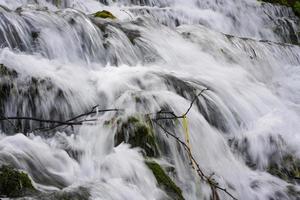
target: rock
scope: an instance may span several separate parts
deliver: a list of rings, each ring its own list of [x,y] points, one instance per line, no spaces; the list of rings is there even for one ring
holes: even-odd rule
[[[288,182],[293,183],[298,182],[299,184],[300,178],[300,160],[296,158],[289,154],[285,156],[284,156],[282,160],[279,162],[272,162],[269,166],[267,170],[269,173],[282,179]]]
[[[117,132],[115,136],[115,144],[118,145],[123,142],[128,143],[132,145],[132,147],[141,147],[144,151],[147,157],[157,157],[159,154],[158,148],[154,134],[153,129],[151,126],[141,119],[139,119],[136,117],[131,116],[131,117],[124,121],[118,120],[118,127]]]
[[[3,64],[0,64],[0,76],[2,77],[6,76],[7,77],[16,78],[18,77],[18,73],[14,70],[12,70],[8,68]]]
[[[86,200],[90,199],[90,190],[86,188],[81,186],[75,188],[62,190],[50,193],[40,193],[39,195],[35,196],[36,199],[43,200]]]
[[[295,4],[293,5],[293,9],[296,15],[299,16],[300,16],[300,2],[299,1],[295,2]]]
[[[101,10],[103,11],[99,11],[93,14],[94,17],[102,18],[107,19],[111,19],[113,20],[117,18],[110,12],[105,10]]]
[[[7,66],[0,64],[0,116],[28,116],[42,119],[45,118],[62,121],[66,119],[66,112],[61,109],[64,108],[70,110],[72,110],[67,100],[66,91],[64,91],[60,88],[49,78],[33,77],[29,75],[23,74]],[[12,120],[13,125],[4,121],[0,121],[0,129],[7,134],[12,134],[16,132],[22,132],[24,133],[29,132],[35,128],[42,125],[38,122],[31,122],[24,120]],[[46,101],[48,106],[48,107],[43,106]]]
[[[171,199],[178,200],[184,200],[184,197],[182,196],[182,192],[180,188],[173,182],[171,178],[167,175],[159,164],[153,161],[146,161],[146,164],[148,167],[152,172],[155,177],[160,188],[164,190]]]
[[[30,179],[26,173],[18,171],[9,166],[2,166],[0,169],[0,196],[13,197],[19,197],[27,195],[32,193],[36,191],[32,184],[32,183]]]
[[[285,6],[292,8],[296,16],[297,15],[299,18],[300,16],[300,4],[299,0],[287,0],[289,1],[285,0],[262,0],[262,1],[270,3],[277,4]]]

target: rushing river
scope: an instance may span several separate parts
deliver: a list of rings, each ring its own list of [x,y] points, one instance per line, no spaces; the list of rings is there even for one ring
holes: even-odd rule
[[[146,118],[156,118],[154,114],[162,110],[172,111],[178,116],[186,112],[197,94],[207,88],[196,100],[186,116],[192,155],[203,172],[236,198],[242,200],[300,200],[300,47],[295,44],[300,42],[300,22],[290,9],[253,0],[46,0],[0,0],[0,119],[0,165],[10,165],[27,173],[41,194],[29,196],[24,199],[58,199],[55,193],[62,192],[80,195],[69,199],[136,200],[173,199],[145,163],[145,159],[151,159],[160,164],[182,192],[185,200],[212,199],[212,189],[205,181],[201,180],[191,165],[190,158],[180,143],[168,135],[159,127],[151,124]],[[124,139],[117,136],[121,125],[133,117],[148,125],[154,135],[157,152],[152,155],[139,146],[150,144],[130,145],[131,129],[125,130]],[[6,117],[27,117],[63,121],[91,110],[97,104],[96,110],[115,109],[119,111],[102,112],[83,118],[97,120],[85,122],[81,125],[62,127],[46,131],[37,128],[52,125],[29,120],[2,120]],[[185,122],[182,118],[162,120],[161,124],[184,141],[188,140],[184,130]],[[94,17],[93,12],[109,10],[117,19],[105,19]],[[223,191],[216,190],[220,199],[233,199]]]

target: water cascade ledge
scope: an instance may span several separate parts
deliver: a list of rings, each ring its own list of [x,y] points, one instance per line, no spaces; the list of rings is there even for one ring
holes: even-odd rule
[[[27,199],[219,199],[290,199],[300,199],[299,176],[300,143],[299,134],[299,69],[300,61],[299,36],[299,19],[289,8],[250,0],[241,1],[227,0],[217,2],[189,0],[184,3],[176,0],[118,1],[77,1],[72,0],[28,2],[24,1],[0,1],[0,120],[0,166],[11,166],[11,170],[28,174],[35,191],[20,193]],[[196,95],[205,88],[209,88],[201,96]],[[151,119],[164,118],[157,124]],[[71,119],[82,114],[84,118]],[[1,196],[11,196],[2,192]]]

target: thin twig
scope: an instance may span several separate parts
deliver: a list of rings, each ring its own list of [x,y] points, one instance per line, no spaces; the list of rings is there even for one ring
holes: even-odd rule
[[[42,119],[31,117],[2,117],[1,119],[0,117],[0,121],[11,120],[25,120],[34,121],[46,123],[53,123],[51,124],[55,123],[65,125],[80,125],[82,124],[77,124],[77,122],[67,122],[54,120]]]
[[[55,129],[61,126],[67,125],[68,128],[68,126],[83,125],[84,122],[96,121],[96,119],[86,119],[78,121],[77,120],[85,116],[89,116],[93,114],[108,112],[114,112],[122,110],[120,109],[109,109],[95,110],[98,106],[99,105],[95,106],[91,109],[91,110],[87,112],[74,117],[65,121],[53,120],[36,118],[32,117],[16,117],[18,116],[10,117],[0,117],[0,121],[7,121],[12,124],[15,125],[9,120],[22,120],[35,121],[43,123],[52,124],[57,124],[55,125],[47,128],[41,127],[38,128],[31,131],[31,132],[40,131],[47,131]]]
[[[17,129],[17,128],[14,123],[10,121],[7,117],[4,116],[0,118],[6,118],[10,125],[11,124],[14,128],[15,126],[16,131]]]
[[[208,88],[205,88],[201,90],[199,94],[195,96],[193,100],[191,102],[189,107],[186,112],[182,115],[180,116],[182,117],[186,116],[190,111],[194,103],[195,103],[199,96],[201,96],[204,91],[208,90]]]
[[[87,112],[74,117],[65,121],[66,122],[70,122],[78,119],[84,117],[88,116],[92,114],[102,113],[107,112],[115,112],[124,110],[122,109],[109,109],[95,110],[98,106],[99,105],[95,105],[91,110]],[[61,124],[46,128],[38,128],[32,131],[48,131],[53,130],[65,124]],[[88,120],[84,119],[86,120],[82,120],[81,122],[96,121],[96,119],[92,119]],[[64,128],[66,128],[71,125],[75,125],[77,124],[72,124],[68,125]]]
[[[184,113],[181,115],[177,115],[172,111],[160,111],[156,113],[159,114],[169,114],[172,116],[168,117],[159,117],[155,119],[157,120],[161,120],[176,119],[180,119],[185,117],[190,111],[192,107],[198,98],[198,97],[203,95],[203,94],[206,90],[210,90],[207,88],[205,88],[201,90],[192,100],[188,108],[185,113]]]

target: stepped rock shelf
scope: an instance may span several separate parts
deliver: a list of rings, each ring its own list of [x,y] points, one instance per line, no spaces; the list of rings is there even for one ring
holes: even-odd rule
[[[300,200],[300,69],[300,2],[296,0],[268,0],[262,1],[252,0],[26,0],[0,0],[0,199],[41,200],[243,200]]]

